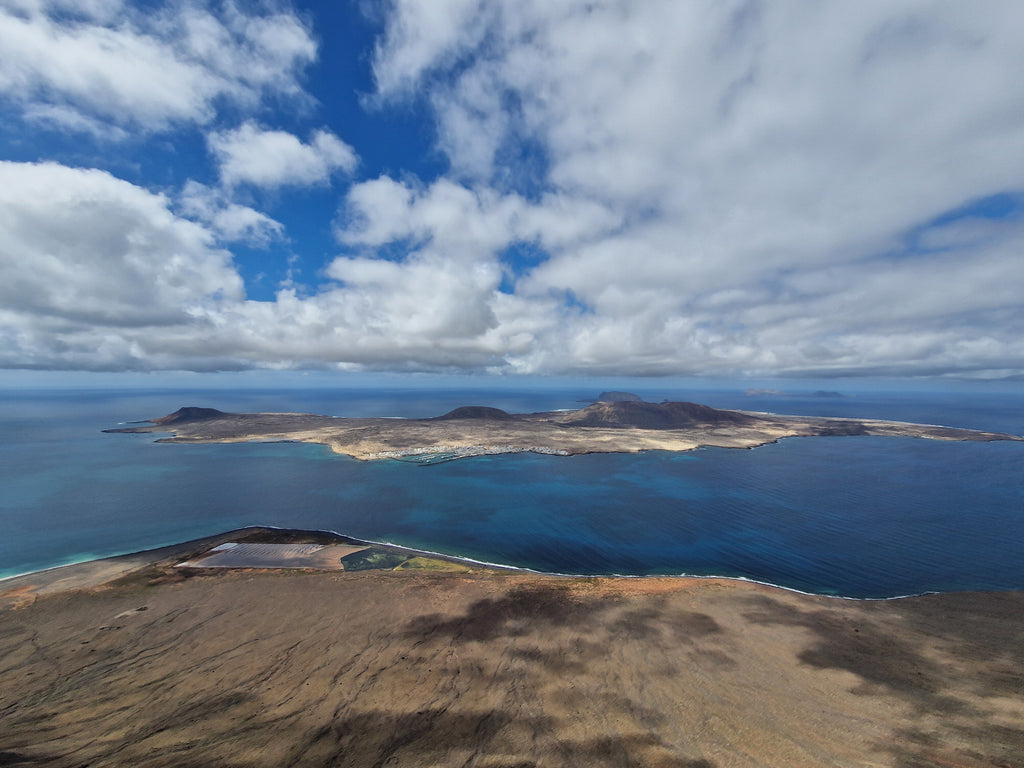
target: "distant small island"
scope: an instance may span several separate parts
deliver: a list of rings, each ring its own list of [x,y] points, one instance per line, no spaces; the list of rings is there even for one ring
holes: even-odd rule
[[[691,402],[650,403],[637,399],[601,400],[579,410],[516,414],[485,406],[462,406],[438,417],[414,419],[378,418],[348,418],[299,413],[229,413],[210,408],[187,407],[137,426],[103,430],[112,433],[172,433],[174,437],[162,438],[158,442],[193,443],[290,441],[326,444],[335,452],[363,460],[394,459],[429,464],[478,455],[528,452],[564,456],[589,453],[636,452],[650,450],[687,451],[700,447],[751,448],[789,437],[876,435],[910,437],[956,441],[1024,440],[1021,436],[948,427],[879,420],[781,415],[714,408]],[[625,393],[602,393],[614,397]]]
[[[834,399],[847,397],[842,393],[837,391],[825,390],[818,390],[813,392],[803,393],[789,393],[777,389],[755,388],[745,390],[744,394],[748,397],[782,397],[800,394],[804,397],[813,398],[825,398]]]
[[[638,402],[644,400],[640,396],[632,393],[619,391],[605,391],[599,395],[595,402]]]

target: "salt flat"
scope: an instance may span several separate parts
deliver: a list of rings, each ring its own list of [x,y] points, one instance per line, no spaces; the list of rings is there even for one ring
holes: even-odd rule
[[[335,544],[311,544],[248,542],[227,542],[212,549],[207,553],[179,564],[178,567],[223,568],[283,568],[329,570],[342,570],[341,558],[365,550],[366,546],[350,546]]]

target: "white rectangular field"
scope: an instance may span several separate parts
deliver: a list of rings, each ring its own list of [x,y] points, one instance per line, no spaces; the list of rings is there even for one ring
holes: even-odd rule
[[[230,542],[211,549],[208,553],[192,560],[178,564],[178,567],[209,568],[284,568],[330,570],[343,570],[340,558],[367,548],[362,546],[306,544],[287,544]]]

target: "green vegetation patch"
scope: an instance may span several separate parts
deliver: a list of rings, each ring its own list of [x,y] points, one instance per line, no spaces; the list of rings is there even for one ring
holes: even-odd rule
[[[410,559],[408,555],[373,547],[339,558],[346,571],[373,570],[390,570],[398,567]]]

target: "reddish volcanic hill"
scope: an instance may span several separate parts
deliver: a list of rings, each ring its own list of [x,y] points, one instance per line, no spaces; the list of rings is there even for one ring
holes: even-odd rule
[[[728,425],[733,426],[750,424],[756,421],[754,417],[734,411],[725,411],[690,402],[675,402],[657,403],[626,401],[600,402],[566,415],[560,422],[567,425],[593,427],[658,429],[674,429],[698,426]]]
[[[455,409],[441,416],[434,418],[437,420],[489,419],[488,420],[510,421],[517,420],[515,416],[497,408],[482,406],[464,406]]]

